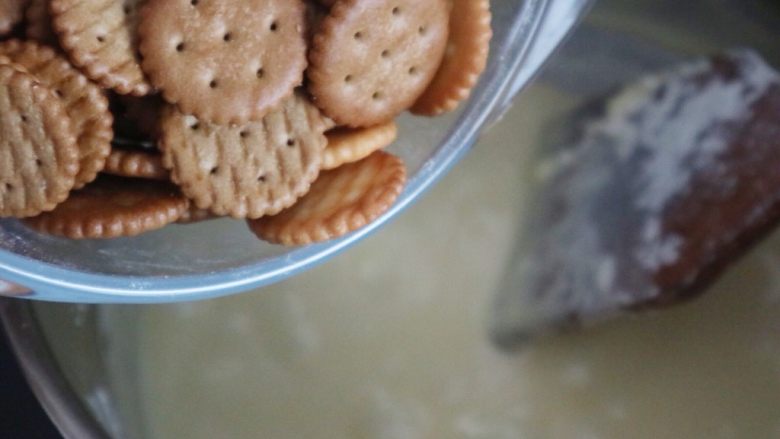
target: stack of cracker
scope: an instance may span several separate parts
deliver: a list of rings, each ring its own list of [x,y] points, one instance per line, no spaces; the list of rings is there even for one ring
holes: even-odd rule
[[[432,117],[453,110],[467,97],[486,65],[491,33],[489,0],[192,0],[18,0],[0,8],[0,30],[8,39],[0,44],[0,180],[0,216],[23,218],[25,223],[38,231],[75,239],[132,236],[173,223],[184,224],[223,216],[247,220],[252,231],[263,240],[286,245],[300,245],[336,238],[368,224],[390,208],[406,184],[406,170],[402,159],[382,150],[394,142],[399,132],[394,119],[405,111]]]

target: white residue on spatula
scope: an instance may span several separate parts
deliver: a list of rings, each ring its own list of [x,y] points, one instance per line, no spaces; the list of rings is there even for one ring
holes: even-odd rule
[[[694,61],[672,71],[642,79],[607,102],[603,116],[585,125],[580,142],[560,154],[559,166],[548,167],[532,217],[524,233],[523,253],[516,271],[521,278],[514,285],[525,285],[517,306],[525,308],[524,316],[533,315],[532,321],[564,318],[574,313],[582,317],[602,315],[608,311],[655,297],[659,293],[652,277],[658,270],[677,261],[685,238],[664,231],[664,216],[672,202],[692,190],[692,180],[700,171],[719,172],[719,159],[750,114],[751,108],[770,86],[780,81],[777,74],[756,55],[748,50],[728,55],[728,63],[736,69],[734,76],[715,70],[710,60]],[[725,175],[722,184],[730,184]]]

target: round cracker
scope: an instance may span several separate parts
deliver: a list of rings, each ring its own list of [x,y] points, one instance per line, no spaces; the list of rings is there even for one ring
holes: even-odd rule
[[[175,186],[167,183],[106,177],[102,177],[79,191],[74,191],[68,199],[52,211],[25,220],[25,224],[40,232],[75,239],[97,239],[133,236],[160,228],[179,219],[189,206],[188,200],[182,196]]]
[[[203,121],[221,124],[240,124],[261,119],[291,93],[301,83],[306,66],[305,7],[301,0],[245,0],[233,2],[179,0],[150,0],[143,9],[139,28],[140,50],[143,55],[143,68],[168,102],[176,104],[183,113],[191,114]]]
[[[209,209],[217,215],[228,215],[238,218],[255,218],[276,213],[291,205],[306,192],[319,173],[323,151],[326,144],[322,119],[318,110],[304,97],[296,93],[261,121],[237,126],[225,126],[201,122],[193,116],[184,115],[171,106],[163,112],[161,146],[163,153],[163,163],[171,172],[171,178],[194,203],[198,208]]]
[[[169,171],[162,165],[162,158],[160,154],[156,152],[143,150],[131,150],[118,147],[114,147],[111,152],[106,161],[106,165],[103,171],[104,173],[118,176],[139,178],[166,181],[170,180]]]
[[[456,109],[459,103],[466,100],[485,68],[487,63],[492,35],[490,5],[489,0],[454,0],[450,18],[450,29],[448,46],[441,64],[433,80],[411,109],[414,114],[436,116]]]
[[[75,69],[52,49],[33,42],[23,42],[15,40],[0,43],[0,54],[7,56],[15,63],[23,67],[44,85],[54,90],[55,94],[63,101],[67,115],[71,120],[72,127],[77,137],[80,168],[73,188],[79,188],[95,179],[98,173],[104,166],[107,157],[111,149],[110,143],[113,136],[112,122],[113,118],[108,109],[108,101],[100,88],[91,82],[80,72]]]
[[[449,8],[446,0],[341,0],[336,2],[315,35],[309,57],[311,65],[307,73],[310,81],[309,90],[324,113],[340,124],[355,127],[376,125],[391,119],[411,106],[425,89],[433,77],[443,56],[447,41]]]
[[[137,9],[141,0],[51,0],[50,7],[54,29],[59,35],[61,45],[75,65],[80,66],[87,76],[106,88],[110,88],[121,94],[144,95],[150,92],[151,88],[141,69],[136,48],[138,14]]]
[[[29,0],[0,0],[0,35],[4,35],[10,32],[24,17],[24,12]]]
[[[31,0],[25,14],[26,21],[25,32],[25,36],[29,39],[34,40],[52,47],[58,47],[59,43],[58,38],[53,28],[51,16],[49,12],[49,0]]]
[[[79,156],[74,133],[61,101],[53,92],[42,85],[31,75],[9,65],[0,64],[0,216],[28,217],[52,209],[66,198],[73,186],[79,167]]]
[[[328,143],[324,153],[322,169],[327,170],[334,169],[344,164],[361,160],[376,151],[385,148],[395,141],[397,137],[397,125],[393,120],[384,124],[371,127],[354,129],[341,127],[325,132]]]
[[[389,209],[403,189],[406,179],[406,169],[401,159],[388,153],[378,151],[363,160],[340,167],[334,170],[323,172],[313,185],[309,193],[298,201],[294,206],[278,215],[249,221],[250,229],[260,238],[269,242],[287,245],[303,245],[333,239],[354,231],[370,223]]]

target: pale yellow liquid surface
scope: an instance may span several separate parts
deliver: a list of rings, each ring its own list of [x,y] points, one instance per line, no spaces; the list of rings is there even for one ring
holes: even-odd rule
[[[253,293],[210,302],[146,308],[141,317],[138,361],[147,432],[151,438],[264,438],[357,438],[380,439],[463,438],[475,439],[780,438],[780,242],[776,237],[737,266],[703,299],[665,313],[614,322],[585,333],[544,339],[517,355],[498,352],[486,337],[489,306],[513,242],[530,176],[529,149],[539,140],[542,122],[571,106],[571,100],[539,86],[531,90],[502,124],[488,133],[470,156],[421,202],[368,240],[326,264],[287,282]]]

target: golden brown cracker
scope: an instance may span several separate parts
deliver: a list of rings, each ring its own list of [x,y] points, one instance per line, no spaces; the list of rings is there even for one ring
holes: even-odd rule
[[[292,207],[277,215],[262,218],[248,222],[250,228],[258,237],[269,242],[287,245],[303,245],[337,238],[367,225],[389,209],[403,189],[406,179],[406,171],[403,162],[397,157],[379,150],[363,160],[345,165],[330,171],[324,171],[312,186],[310,192],[302,198]]]
[[[5,64],[0,64],[0,158],[0,216],[28,217],[52,209],[66,198],[73,186],[79,167],[79,157],[75,135],[60,99],[50,90],[39,83],[32,75]]]
[[[302,0],[247,0],[232,2],[177,0],[150,0],[143,9],[139,30],[143,67],[152,81],[161,91],[166,101],[176,104],[183,113],[195,115],[201,121],[222,124],[240,124],[261,119],[301,84],[306,63],[305,8]]]
[[[453,4],[450,19],[449,43],[444,58],[433,80],[411,109],[416,114],[434,116],[456,109],[459,103],[467,99],[486,66],[492,37],[490,4],[488,0],[452,0]]]
[[[163,116],[160,146],[163,152],[163,163],[171,172],[171,178],[194,203],[198,208],[209,209],[217,215],[228,215],[238,218],[255,218],[269,214],[274,214],[291,205],[306,192],[318,174],[326,142],[321,114],[303,95],[296,93],[285,101],[281,107],[269,113],[262,121],[236,126],[222,126],[199,121],[195,117],[182,114],[172,107],[167,108]]]
[[[121,94],[144,95],[150,92],[151,88],[140,67],[136,41],[137,9],[141,0],[51,0],[50,11],[52,15],[54,28],[59,35],[61,45],[75,65],[80,66],[87,76],[104,87],[112,89]]]
[[[324,153],[322,169],[327,170],[334,169],[344,164],[361,160],[376,151],[387,147],[397,139],[397,126],[394,120],[380,125],[366,128],[337,128],[326,132],[328,143]]]
[[[7,56],[15,63],[23,67],[32,74],[45,86],[51,88],[62,101],[77,138],[80,168],[76,178],[74,188],[79,188],[94,179],[103,167],[111,148],[110,143],[113,136],[112,124],[113,118],[108,109],[108,102],[102,90],[91,82],[52,49],[31,41],[25,42],[13,40],[0,43],[0,54]]]
[[[160,228],[179,219],[188,208],[189,203],[180,193],[176,187],[168,183],[134,179],[122,179],[114,177],[103,177],[80,190],[73,192],[69,198],[52,211],[25,220],[25,224],[39,232],[76,239],[96,239],[132,236]]]
[[[322,22],[310,50],[309,89],[319,107],[339,124],[355,127],[376,125],[391,119],[412,105],[429,84],[440,64],[447,43],[449,7],[446,0],[340,0],[334,4],[329,14]]]
[[[161,156],[157,151],[134,150],[118,147],[114,147],[109,155],[103,172],[108,174],[125,177],[131,177],[157,180],[170,181],[169,171],[163,166]]]

